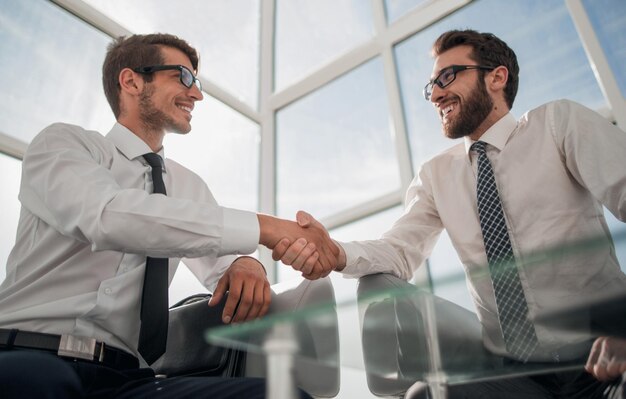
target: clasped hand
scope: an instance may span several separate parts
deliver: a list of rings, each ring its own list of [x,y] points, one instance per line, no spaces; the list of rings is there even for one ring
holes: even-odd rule
[[[299,211],[296,216],[296,222],[275,218],[265,215],[259,215],[261,230],[261,243],[274,251],[272,255],[274,260],[281,260],[284,264],[292,266],[296,270],[300,271],[305,278],[313,280],[326,276],[337,267],[340,251],[338,247],[330,237],[325,227],[306,212]]]

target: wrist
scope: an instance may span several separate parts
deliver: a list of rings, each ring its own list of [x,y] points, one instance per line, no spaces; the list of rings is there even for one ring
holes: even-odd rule
[[[260,232],[259,243],[260,244],[269,248],[271,245],[272,233],[273,229],[272,226],[274,218],[268,215],[262,214],[257,214],[259,225]]]
[[[347,261],[347,257],[344,248],[335,240],[333,240],[333,242],[337,247],[339,249],[339,253],[337,257],[337,266],[334,271],[341,271],[346,267]]]
[[[264,265],[257,259],[251,256],[245,255],[241,255],[243,256],[238,256],[236,260],[235,261],[246,258],[255,261],[263,270],[266,276],[267,276],[267,271]]]

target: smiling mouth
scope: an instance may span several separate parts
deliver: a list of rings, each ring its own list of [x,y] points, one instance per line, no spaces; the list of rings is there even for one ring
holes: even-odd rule
[[[181,105],[177,104],[176,107],[184,112],[186,118],[189,122],[192,118],[192,114],[191,113],[193,109],[192,107],[185,105]]]
[[[457,103],[451,103],[440,109],[441,120],[446,121],[449,115],[456,109],[457,105]]]

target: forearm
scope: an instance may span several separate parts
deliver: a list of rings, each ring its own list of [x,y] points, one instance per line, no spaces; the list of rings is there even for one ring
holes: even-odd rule
[[[384,273],[388,273],[404,280],[410,280],[416,269],[422,264],[424,259],[423,255],[417,251],[413,250],[410,246],[397,243],[394,246],[385,240],[373,240],[369,241],[362,241],[344,242],[338,243],[344,256],[344,266],[335,270],[340,271],[346,276],[356,278],[371,274]]]

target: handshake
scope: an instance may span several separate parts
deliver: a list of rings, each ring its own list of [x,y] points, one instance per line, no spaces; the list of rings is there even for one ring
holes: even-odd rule
[[[273,251],[272,255],[274,260],[279,260],[301,272],[303,277],[312,280],[327,276],[332,270],[341,270],[345,265],[345,255],[339,246],[332,240],[324,226],[306,212],[299,211],[296,216],[296,222],[286,220],[267,215],[259,214],[258,218],[260,227],[260,243]]]

